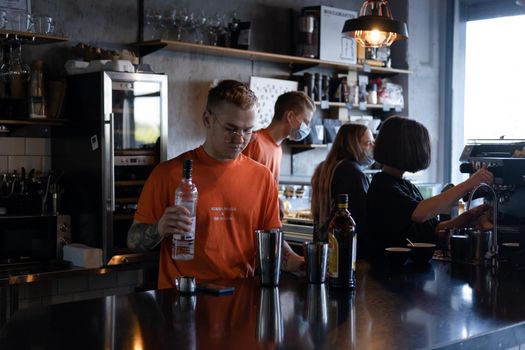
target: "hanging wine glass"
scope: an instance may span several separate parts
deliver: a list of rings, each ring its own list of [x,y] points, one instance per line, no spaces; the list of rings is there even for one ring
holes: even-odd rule
[[[0,77],[1,81],[6,82],[10,81],[10,73],[9,75],[10,70],[9,59],[7,60],[5,59],[5,55],[6,55],[4,51],[7,47],[1,46],[1,51],[0,60],[1,58],[0,65]],[[10,51],[12,49],[10,45],[9,47]],[[9,55],[8,58],[10,57]]]
[[[29,81],[31,71],[29,66],[23,62],[22,57],[22,45],[18,45],[18,47],[14,50],[11,49],[10,56],[10,65],[9,72],[11,81],[17,80],[22,81]]]

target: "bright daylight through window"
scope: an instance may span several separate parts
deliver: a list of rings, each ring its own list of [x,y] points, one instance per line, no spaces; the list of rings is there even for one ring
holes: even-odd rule
[[[468,22],[466,36],[465,93],[465,108],[464,121],[465,139],[495,139],[503,136],[507,139],[525,138],[525,43],[522,38],[525,31],[525,16],[517,16],[475,21]]]

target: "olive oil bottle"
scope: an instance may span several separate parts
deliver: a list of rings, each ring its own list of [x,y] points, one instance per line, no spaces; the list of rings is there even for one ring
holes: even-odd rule
[[[355,289],[356,285],[355,273],[356,257],[356,225],[348,209],[348,194],[339,194],[338,199],[338,208],[331,220],[328,229],[329,256],[328,271],[330,287],[338,288]]]

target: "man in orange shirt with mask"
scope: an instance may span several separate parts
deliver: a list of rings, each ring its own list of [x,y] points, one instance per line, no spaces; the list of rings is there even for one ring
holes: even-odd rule
[[[157,166],[148,179],[142,191],[133,223],[128,233],[128,246],[135,251],[148,250],[161,243],[158,289],[174,287],[174,277],[182,275],[193,275],[200,281],[222,280],[253,276],[255,259],[255,230],[276,228],[281,226],[278,214],[278,198],[276,184],[269,170],[260,164],[241,154],[250,139],[255,119],[254,107],[256,98],[252,91],[242,83],[232,80],[224,80],[209,91],[206,109],[203,115],[203,122],[206,129],[206,139],[203,145]],[[193,159],[193,180],[199,192],[196,215],[195,254],[193,260],[173,260],[171,256],[171,238],[173,233],[190,231],[191,221],[186,207],[173,205],[175,189],[181,181],[182,164],[185,159]],[[283,243],[283,258],[281,269],[291,271],[299,270],[305,260],[293,252],[287,243]]]
[[[316,108],[314,103],[305,93],[298,91],[291,91],[280,95],[275,103],[273,119],[269,126],[254,133],[250,142],[243,152],[244,154],[269,168],[273,175],[277,184],[279,182],[280,168],[282,156],[282,151],[281,144],[285,139],[289,139],[293,141],[299,141],[307,137],[310,132],[310,123],[314,112]]]

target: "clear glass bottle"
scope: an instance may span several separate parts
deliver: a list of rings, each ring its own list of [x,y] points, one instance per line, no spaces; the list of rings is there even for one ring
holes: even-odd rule
[[[178,233],[174,234],[172,238],[172,258],[175,260],[192,260],[194,256],[194,246],[196,222],[196,213],[198,196],[198,192],[196,187],[192,180],[192,159],[186,159],[183,163],[183,171],[181,181],[175,192],[175,205],[179,205],[188,209],[190,213],[189,215],[192,222],[190,232]]]
[[[356,254],[356,236],[355,223],[348,210],[348,194],[339,194],[338,199],[338,208],[331,220],[328,229],[329,255],[328,271],[330,287],[340,288],[355,289],[356,285],[355,276]]]

